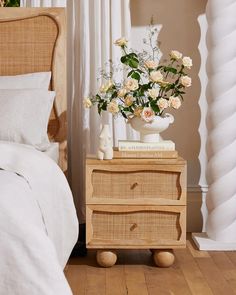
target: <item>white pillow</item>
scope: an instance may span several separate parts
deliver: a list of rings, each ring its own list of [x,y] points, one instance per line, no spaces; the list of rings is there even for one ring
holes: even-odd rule
[[[32,145],[41,150],[47,149],[49,145],[49,141],[47,133],[47,128],[51,110],[53,105],[53,101],[55,96],[55,92],[39,89],[34,89],[14,90],[0,90],[0,140],[8,141]]]
[[[36,73],[32,73],[20,75],[12,76],[0,76],[0,89],[43,89],[48,90],[51,77],[51,72],[40,72]]]

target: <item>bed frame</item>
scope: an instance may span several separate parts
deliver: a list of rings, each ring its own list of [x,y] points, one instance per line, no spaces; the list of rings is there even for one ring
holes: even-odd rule
[[[50,89],[56,91],[56,97],[48,126],[49,140],[59,142],[60,146],[60,155],[59,164],[63,171],[66,171],[67,167],[66,113],[67,105],[66,82],[66,33],[65,8],[0,8],[0,75],[15,75],[35,72],[52,71],[52,77],[50,85]]]

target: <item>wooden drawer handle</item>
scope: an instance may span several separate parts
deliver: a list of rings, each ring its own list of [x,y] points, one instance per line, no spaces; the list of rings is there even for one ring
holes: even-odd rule
[[[138,226],[135,222],[130,228],[130,231],[136,230],[134,229],[138,227]]]
[[[131,190],[133,190],[137,185],[138,187],[138,183],[136,181],[135,183],[131,185]]]

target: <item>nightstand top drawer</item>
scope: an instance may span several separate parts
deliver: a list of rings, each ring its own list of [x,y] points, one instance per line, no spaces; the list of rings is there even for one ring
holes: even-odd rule
[[[183,176],[184,171],[170,171],[148,170],[146,166],[146,169],[130,170],[123,171],[114,169],[112,171],[95,168],[95,169],[87,170],[87,189],[87,199],[87,203],[120,203],[142,203],[146,204],[148,199],[150,203],[160,203],[177,205],[178,204],[185,205],[185,180]]]

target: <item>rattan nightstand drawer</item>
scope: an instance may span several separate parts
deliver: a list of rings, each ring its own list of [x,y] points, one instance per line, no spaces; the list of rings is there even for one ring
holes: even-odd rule
[[[101,165],[87,165],[87,186],[86,195],[87,204],[129,204],[178,205],[186,205],[186,169],[185,165],[137,165],[105,165],[99,164]]]
[[[87,231],[87,244],[88,248],[147,248],[159,248],[171,246],[181,247],[185,246],[185,219],[186,217],[185,206],[141,206],[93,205],[88,205],[87,208]]]

